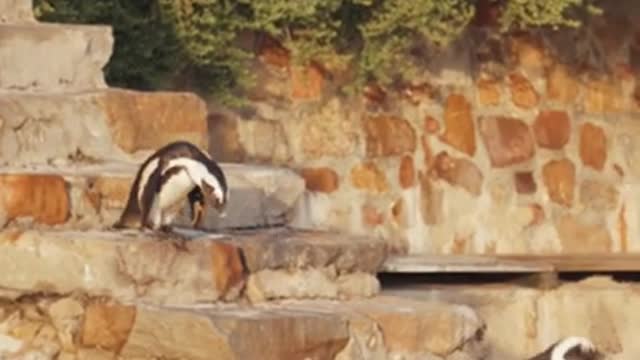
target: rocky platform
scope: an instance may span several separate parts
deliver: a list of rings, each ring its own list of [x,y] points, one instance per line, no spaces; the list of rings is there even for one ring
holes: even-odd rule
[[[0,167],[0,218],[2,224],[18,223],[39,226],[56,226],[77,229],[103,229],[110,226],[117,220],[125,206],[131,186],[140,162],[110,162],[94,164],[82,164],[74,163],[61,166],[35,165],[28,167]],[[267,166],[232,164],[220,164],[227,175],[230,189],[230,200],[225,218],[220,218],[213,210],[208,212],[202,227],[209,229],[241,228],[287,224],[295,202],[305,190],[304,180],[292,170]],[[183,215],[175,221],[178,226],[188,224],[188,207],[185,201]]]
[[[483,323],[471,309],[465,306],[410,300],[386,296],[340,303],[323,300],[274,302],[250,307],[240,305],[191,307],[182,309],[107,302],[99,299],[77,296],[27,298],[4,304],[0,327],[5,335],[0,335],[0,354],[4,354],[3,359],[62,359],[66,360],[137,359],[254,360],[308,359],[319,360],[445,359],[449,360],[478,359],[486,344],[482,339],[485,328]]]
[[[577,282],[568,282],[553,290],[542,290],[507,284],[465,285],[441,285],[429,284],[386,287],[383,294],[419,301],[432,301],[470,306],[487,323],[486,341],[490,344],[486,360],[522,360],[542,350],[564,336],[584,336],[590,339],[612,360],[625,360],[640,358],[640,344],[636,341],[640,320],[640,286],[636,283],[617,282],[608,277],[593,276]]]

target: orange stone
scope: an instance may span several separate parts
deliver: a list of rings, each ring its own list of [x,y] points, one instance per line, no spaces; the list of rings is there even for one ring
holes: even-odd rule
[[[570,135],[570,123],[568,114],[564,111],[550,110],[543,110],[538,115],[532,127],[538,145],[546,148],[558,150],[565,146],[568,143]]]
[[[601,79],[597,80],[592,80],[588,82],[586,89],[584,109],[588,113],[598,114],[603,113],[619,111],[623,109],[624,99],[622,90],[615,82],[608,80]]]
[[[0,200],[8,221],[23,217],[31,217],[38,223],[48,225],[62,224],[67,221],[70,215],[70,201],[66,182],[61,176],[36,174],[5,174],[0,176]]]
[[[445,106],[444,115],[445,131],[441,138],[441,140],[453,147],[471,156],[475,154],[476,149],[475,132],[474,124],[471,111],[471,105],[464,96],[457,94],[452,94],[447,98]]]
[[[538,105],[539,100],[539,96],[534,87],[525,76],[519,73],[513,73],[509,75],[509,83],[512,102],[517,106],[524,109],[530,109]]]
[[[375,164],[370,162],[354,166],[351,171],[351,178],[352,184],[355,188],[373,193],[383,193],[389,191],[389,185],[385,175]]]
[[[425,133],[430,134],[437,134],[440,130],[440,125],[438,121],[432,117],[428,115],[425,119]]]
[[[555,100],[563,104],[569,104],[574,102],[579,92],[579,83],[569,72],[565,65],[557,64],[552,67],[547,75],[547,95],[551,100]]]
[[[226,294],[228,291],[244,281],[245,270],[242,261],[242,255],[237,247],[231,244],[221,243],[216,243],[211,244],[212,277],[216,288],[220,294]]]
[[[560,160],[551,160],[544,165],[542,171],[542,176],[550,198],[554,202],[568,207],[572,206],[574,197],[575,181],[576,174],[575,171],[575,165],[568,159],[562,159]]]
[[[470,160],[463,158],[457,158],[449,156],[444,150],[436,155],[434,168],[436,173],[439,178],[443,179],[452,185],[461,187],[470,193],[476,196],[480,195],[483,181],[483,175],[480,169]]]
[[[291,96],[293,99],[300,100],[316,99],[320,97],[324,90],[326,81],[323,73],[319,67],[315,65],[310,65],[305,67],[293,66],[291,68]]]
[[[129,193],[134,179],[130,177],[102,176],[95,178],[89,179],[87,191],[89,197],[96,198],[98,204],[101,209],[109,208],[112,209],[120,209],[124,208],[128,199]]]
[[[362,221],[364,225],[369,226],[376,226],[380,225],[384,223],[384,215],[376,208],[372,205],[368,204],[364,204],[362,207]]]
[[[497,167],[505,167],[531,159],[535,153],[534,141],[527,125],[521,120],[513,118],[501,116],[495,117],[480,118],[480,127],[481,135],[488,152],[492,166]]]
[[[528,69],[540,69],[546,66],[547,59],[544,48],[540,39],[535,38],[527,34],[528,35],[520,35],[512,37],[510,43],[511,51],[516,60],[518,65]]]
[[[586,216],[567,214],[563,214],[556,222],[555,226],[563,248],[563,252],[582,254],[586,253],[599,254],[611,253],[612,241],[605,223],[592,223],[590,219]]]
[[[437,188],[430,177],[426,174],[421,172],[419,175],[421,191],[421,197],[420,202],[421,208],[421,212],[424,224],[429,225],[435,225],[443,222],[444,218],[443,206],[444,200],[444,193],[442,189]]]
[[[333,169],[326,167],[320,167],[316,168],[305,168],[300,171],[300,175],[304,178],[307,190],[317,192],[331,193],[337,190],[339,186],[339,178],[337,173]]]
[[[628,228],[625,216],[626,209],[626,205],[623,204],[620,209],[618,216],[618,227],[620,238],[620,249],[623,253],[627,252],[628,248]]]
[[[534,194],[537,190],[537,186],[533,176],[532,172],[517,172],[514,174],[515,182],[515,186],[517,193],[522,194]]]
[[[414,153],[417,141],[415,131],[408,121],[402,118],[388,115],[368,117],[363,120],[363,125],[366,137],[366,152],[368,157],[376,157],[397,155],[401,155],[407,153]]]
[[[492,79],[482,78],[476,82],[477,96],[478,100],[481,105],[488,106],[499,105],[501,96],[500,88],[498,82]]]
[[[580,156],[584,165],[591,167],[597,170],[602,170],[606,161],[607,155],[607,139],[604,130],[600,127],[591,123],[586,123],[581,127],[580,138]]]
[[[410,155],[406,155],[402,157],[399,168],[399,182],[402,188],[409,188],[415,186],[415,171],[413,157]]]
[[[103,349],[118,353],[122,347],[126,342],[135,320],[136,314],[136,310],[135,306],[127,306],[116,304],[111,305],[100,303],[93,303],[87,307],[81,331],[81,345],[89,347],[99,347]]]

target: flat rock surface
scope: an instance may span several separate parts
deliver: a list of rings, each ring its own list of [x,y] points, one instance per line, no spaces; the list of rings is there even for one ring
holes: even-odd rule
[[[373,272],[384,261],[384,244],[370,239],[362,239],[325,233],[301,234],[286,229],[269,231],[269,237],[257,233],[195,234],[172,239],[148,232],[128,231],[119,232],[97,231],[27,230],[12,228],[0,232],[0,286],[5,296],[11,297],[42,292],[60,294],[78,292],[96,296],[108,296],[124,301],[137,301],[156,304],[190,304],[234,301],[250,296],[249,300],[292,297],[335,297],[372,296],[375,292],[362,293],[358,279],[375,279]],[[319,283],[318,288],[336,287],[335,294],[323,294],[294,292],[298,279],[288,277],[292,272],[321,272],[323,276],[309,277],[305,279],[308,292],[313,290],[314,281]],[[283,274],[277,278],[280,293],[262,296],[253,295],[260,292],[273,292],[273,285],[268,282],[275,274]],[[269,271],[271,276],[264,276],[263,271]]]
[[[480,353],[475,350],[481,347],[484,324],[472,310],[467,307],[434,302],[421,302],[386,296],[373,299],[340,303],[320,300],[279,302],[253,306],[234,305],[175,308],[127,304],[74,297],[39,297],[1,304],[0,319],[4,325],[0,332],[0,355],[27,356],[41,355],[38,359],[70,358],[75,359],[141,359],[150,357],[193,360],[204,359],[226,360],[263,359],[267,360],[294,359],[382,360],[387,359],[480,359]]]
[[[74,91],[107,87],[102,70],[107,63],[112,53],[113,39],[111,27],[105,26],[94,26],[22,22],[13,24],[0,23],[0,80],[0,89],[26,91]],[[17,20],[25,17],[14,13],[12,19]]]
[[[32,0],[4,0],[0,2],[0,24],[17,23],[31,23],[35,22],[32,9]]]
[[[2,66],[2,34],[0,25],[0,94],[0,164],[6,165],[64,163],[81,160],[106,161],[112,160],[129,161],[139,152],[152,151],[172,141],[187,140],[205,149],[208,145],[206,106],[203,100],[194,94],[183,92],[145,92],[114,88],[79,91],[58,90],[54,92],[12,91],[2,91],[2,76],[16,76]],[[50,71],[51,64],[41,66],[42,71]],[[68,62],[70,54],[58,58]],[[47,55],[35,58],[48,59]],[[16,56],[11,46],[11,56]]]
[[[69,228],[102,228],[111,226],[119,217],[125,206],[139,163],[135,162],[111,162],[96,164],[70,164],[59,166],[40,165],[27,167],[0,167],[0,219],[5,223],[22,219],[45,225],[63,225]],[[230,200],[223,219],[214,210],[208,211],[202,226],[206,229],[241,228],[287,224],[295,203],[304,191],[304,180],[292,170],[277,167],[233,164],[220,164],[228,179],[230,190]],[[188,205],[185,200],[183,214],[176,221],[177,225],[188,225]]]

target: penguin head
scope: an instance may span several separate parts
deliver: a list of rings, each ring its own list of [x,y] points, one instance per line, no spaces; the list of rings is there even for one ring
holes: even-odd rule
[[[202,181],[201,190],[205,200],[206,204],[216,209],[221,217],[226,217],[226,208],[228,201],[228,192],[221,193],[215,189],[217,188],[210,184],[206,181]]]

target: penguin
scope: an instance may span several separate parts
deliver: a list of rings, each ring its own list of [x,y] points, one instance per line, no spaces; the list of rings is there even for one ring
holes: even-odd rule
[[[175,141],[162,147],[147,158],[139,168],[130,190],[126,206],[118,221],[112,227],[116,229],[131,228],[144,228],[166,232],[171,230],[170,224],[182,209],[185,198],[189,201],[191,213],[191,222],[193,226],[199,227],[208,205],[214,207],[222,218],[225,214],[225,209],[229,199],[229,191],[225,175],[217,163],[195,145],[186,141]]]
[[[604,359],[603,354],[598,351],[593,343],[587,338],[575,336],[571,336],[560,340],[550,346],[542,352],[528,359],[529,360],[599,360]]]

